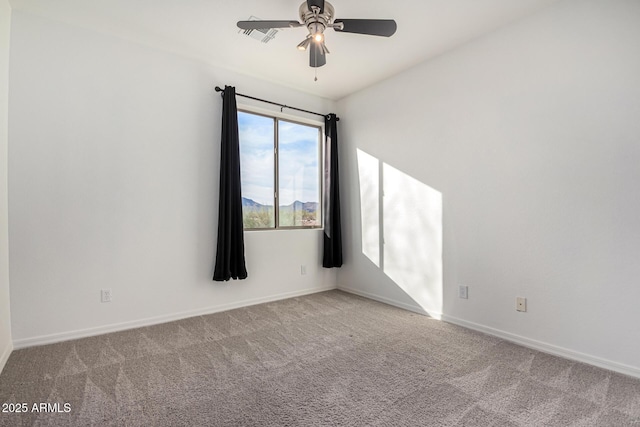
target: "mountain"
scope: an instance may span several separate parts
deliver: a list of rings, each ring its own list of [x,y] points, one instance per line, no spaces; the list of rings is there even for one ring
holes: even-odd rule
[[[280,205],[280,209],[290,209],[294,211],[301,211],[303,210],[309,212],[316,212],[319,204],[316,202],[301,202],[296,200],[296,201],[289,205],[284,206]]]
[[[254,201],[254,200],[243,197],[242,198],[242,204],[243,208],[256,209],[270,208],[273,206],[267,205],[263,205],[259,203]]]
[[[292,203],[288,205],[281,205],[279,210],[304,211],[312,213],[317,211],[320,203],[314,202],[302,202],[297,200]],[[272,205],[263,205],[251,199],[246,198],[242,197],[242,206],[248,210],[259,210],[272,208]]]

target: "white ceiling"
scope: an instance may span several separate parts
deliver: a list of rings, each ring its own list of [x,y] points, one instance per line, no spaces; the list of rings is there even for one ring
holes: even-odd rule
[[[314,81],[314,70],[308,66],[308,53],[298,51],[295,46],[307,35],[304,27],[279,31],[274,39],[265,44],[239,33],[236,22],[253,16],[271,20],[297,20],[300,0],[134,0],[10,0],[13,9],[26,11],[75,25],[204,60],[210,63],[281,84],[327,98],[337,100],[381,80],[534,12],[559,0],[407,0],[403,1],[359,0],[331,0],[338,18],[364,18],[395,19],[398,25],[397,33],[390,38],[341,33],[327,30],[326,43],[331,52],[324,67],[318,69],[318,81]]]

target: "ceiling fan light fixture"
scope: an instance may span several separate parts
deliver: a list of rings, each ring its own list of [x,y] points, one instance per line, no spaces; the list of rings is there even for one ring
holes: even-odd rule
[[[302,42],[297,45],[297,49],[301,51],[306,51],[311,41],[311,38],[307,37]]]
[[[323,33],[319,32],[315,34],[314,33],[313,37],[315,41],[319,42],[323,42],[324,38],[324,37]]]

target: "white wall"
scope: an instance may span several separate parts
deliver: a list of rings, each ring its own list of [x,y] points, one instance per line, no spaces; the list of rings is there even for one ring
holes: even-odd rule
[[[225,283],[212,282],[217,218],[221,100],[213,86],[235,85],[238,91],[318,111],[332,111],[333,103],[171,54],[15,11],[12,22],[9,169],[10,219],[9,223],[13,332],[16,347],[90,334],[335,287],[335,272],[320,268],[322,231],[279,231],[246,233],[248,280]],[[102,288],[112,288],[113,303],[99,303]],[[300,264],[307,265],[307,276],[300,276]]]
[[[444,272],[443,309],[445,319],[484,330],[543,349],[640,376],[640,341],[637,337],[640,265],[640,38],[640,1],[569,0],[340,101],[343,183],[346,250],[345,267],[337,274],[340,287],[419,310],[425,308],[367,257],[365,249],[370,242],[371,229],[382,228],[384,239],[400,237],[386,234],[385,218],[363,221],[369,208],[360,204],[362,173],[368,169],[359,164],[360,151],[443,193]],[[411,256],[414,241],[426,239],[421,233],[405,233],[406,249],[395,243],[396,256]],[[515,312],[515,296],[528,298],[528,313]],[[469,300],[458,299],[458,284],[469,285]]]
[[[8,131],[8,97],[9,49],[11,14],[11,8],[7,0],[0,0],[0,372],[4,366],[12,349],[9,284],[8,231],[8,189],[7,180],[8,174],[7,169]]]

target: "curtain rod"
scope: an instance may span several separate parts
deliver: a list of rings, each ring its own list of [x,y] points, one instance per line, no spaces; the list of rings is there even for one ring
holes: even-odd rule
[[[262,99],[247,95],[236,93],[237,96],[239,96],[258,101],[266,103],[273,105],[280,106],[281,108],[285,108],[295,110],[306,113],[320,116],[325,117],[329,115],[310,111],[294,107],[279,103]],[[225,90],[216,85],[215,90],[217,92],[223,92],[223,94]],[[336,121],[340,120],[336,115]]]

